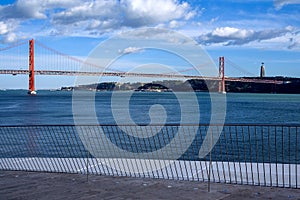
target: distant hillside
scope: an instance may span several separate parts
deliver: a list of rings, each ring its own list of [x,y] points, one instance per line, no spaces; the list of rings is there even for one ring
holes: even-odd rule
[[[208,85],[211,92],[218,92],[219,82],[220,81],[212,80],[191,79],[184,82],[182,81],[174,80],[154,81],[151,83],[119,83],[111,82],[97,83],[88,85],[84,85],[73,87],[62,87],[61,90],[71,90],[75,89],[80,90],[111,91],[124,91],[128,90],[143,91],[158,91],[162,92],[175,91],[208,91]],[[281,93],[300,94],[300,78],[280,77],[265,77],[261,78],[255,77],[242,77],[249,79],[257,79],[282,81],[282,84],[266,83],[243,82],[243,81],[225,81],[226,92],[253,93]]]

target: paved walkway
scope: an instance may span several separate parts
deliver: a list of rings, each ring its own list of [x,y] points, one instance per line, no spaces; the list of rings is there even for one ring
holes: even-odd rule
[[[294,189],[238,185],[211,183],[211,192],[207,191],[208,183],[198,182],[180,181],[156,179],[118,177],[90,175],[87,182],[87,176],[80,174],[46,173],[13,171],[0,171],[0,199],[65,199],[130,199],[170,199],[174,200],[179,199],[238,199],[279,199],[300,200],[300,189]]]

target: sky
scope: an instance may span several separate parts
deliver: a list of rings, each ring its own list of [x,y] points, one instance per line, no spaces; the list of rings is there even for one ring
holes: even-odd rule
[[[43,44],[58,51],[84,60],[97,45],[121,32],[150,27],[168,29],[178,32],[192,39],[207,52],[216,63],[219,56],[225,56],[225,76],[259,76],[260,65],[264,61],[267,76],[277,76],[300,77],[300,0],[230,0],[200,1],[192,0],[121,0],[115,1],[93,0],[0,0],[0,50],[16,43],[33,38]],[[74,77],[46,77],[38,76],[36,80],[37,88],[55,88],[74,84]],[[28,78],[24,76],[16,76],[0,75],[0,89],[17,88],[27,88]],[[159,54],[146,52],[143,53],[149,57],[150,53],[154,58]],[[132,57],[134,63],[138,56]]]

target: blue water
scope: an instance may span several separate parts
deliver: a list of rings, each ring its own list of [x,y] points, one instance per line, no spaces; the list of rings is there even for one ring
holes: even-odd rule
[[[28,96],[24,90],[10,90],[6,91],[0,91],[0,125],[33,125],[56,124],[74,124],[72,108],[72,92],[68,91],[38,91],[38,95],[34,96]],[[226,96],[226,112],[225,123],[236,124],[300,124],[300,95],[286,94],[251,94],[229,93]],[[134,93],[130,99],[129,104],[129,110],[130,116],[135,123],[140,124],[150,124],[149,108],[154,105],[158,104],[163,106],[167,116],[166,123],[180,123],[181,117],[181,113],[180,104],[173,93]],[[98,123],[103,124],[115,124],[116,122],[112,113],[111,102],[111,92],[97,92],[95,99],[95,106]],[[211,118],[211,100],[208,93],[196,93],[200,110],[200,118],[199,123],[209,123]],[[181,93],[185,101],[190,101],[189,93]],[[197,109],[192,102],[188,109]],[[118,93],[118,97],[122,101],[122,93]],[[87,119],[91,116],[80,116]],[[81,101],[85,101],[84,93]]]
[[[84,157],[88,155],[75,126],[37,126],[15,127],[5,127],[5,125],[74,125],[72,105],[73,92],[69,91],[39,91],[37,96],[28,96],[24,90],[0,91],[0,131],[0,157]],[[298,128],[294,127],[289,129],[280,127],[258,126],[247,127],[242,126],[225,127],[222,134],[214,148],[212,156],[214,160],[270,162],[295,163],[300,163],[300,140]],[[226,109],[225,124],[249,124],[300,125],[300,95],[284,94],[246,94],[228,93],[226,97],[225,105]],[[206,93],[196,93],[197,99],[196,105],[191,101],[192,93],[181,93],[177,96],[172,93],[150,93],[136,92],[129,98],[128,105],[129,116],[135,124],[148,124],[152,121],[149,112],[156,104],[164,108],[166,124],[180,124],[182,112],[188,115],[188,122],[194,122],[191,116],[199,109],[199,123],[206,124],[210,123],[211,116],[217,114],[212,112],[210,95]],[[148,138],[141,138],[130,136],[116,126],[103,126],[103,130],[108,138],[118,147],[130,152],[148,152],[162,148],[170,142],[175,135],[178,127],[174,126],[165,127],[157,134]],[[96,109],[97,123],[106,125],[117,124],[112,111],[112,92],[97,92],[92,106]],[[207,131],[207,126],[200,126],[192,144],[182,155],[180,159],[191,160],[199,160],[198,153]],[[88,110],[88,91],[82,91],[79,98],[82,110]],[[127,92],[118,92],[116,97],[119,104],[126,104]],[[91,122],[90,112],[83,113],[76,116],[87,124]],[[123,120],[129,118],[116,108],[115,114]],[[157,112],[152,112],[154,118],[161,119],[164,114]],[[216,102],[222,103],[223,96],[217,95]],[[94,129],[99,133],[99,127],[90,127]],[[182,102],[186,106],[182,109]],[[181,101],[177,100],[179,95]]]

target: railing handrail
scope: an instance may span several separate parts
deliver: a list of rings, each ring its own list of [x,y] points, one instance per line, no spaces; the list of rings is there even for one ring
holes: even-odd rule
[[[161,124],[148,124],[144,123],[146,124],[28,124],[24,125],[20,124],[16,125],[0,125],[0,128],[3,127],[51,127],[59,126],[59,127],[86,126],[220,126],[218,127],[223,126],[225,127],[230,126],[246,126],[257,127],[261,126],[268,127],[272,126],[275,127],[300,127],[300,124],[295,124],[291,123],[287,124],[271,124],[265,123],[267,124],[261,123],[256,124],[248,123],[236,123],[216,124],[203,123],[195,124],[181,124],[177,123]]]

